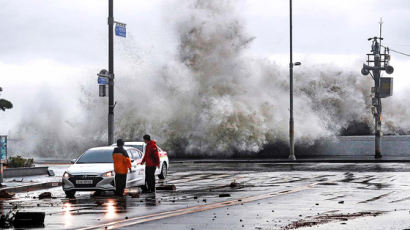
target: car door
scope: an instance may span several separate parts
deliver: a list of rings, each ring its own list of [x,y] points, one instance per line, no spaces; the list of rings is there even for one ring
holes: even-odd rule
[[[138,149],[135,149],[136,153],[135,155],[136,157],[135,162],[136,162],[137,180],[137,185],[135,186],[141,186],[145,185],[145,165],[142,165],[141,162],[144,154],[143,153],[143,152]]]
[[[127,187],[132,187],[137,186],[138,179],[137,172],[138,174],[137,167],[137,163],[135,159],[136,159],[136,151],[133,149],[128,149],[127,151],[129,156],[131,160],[131,167],[130,171],[127,175]]]
[[[161,148],[157,146],[158,151],[158,155],[160,158],[160,167],[158,168],[156,168],[155,175],[159,175],[161,173],[161,169],[163,162],[163,160],[161,158],[162,149]]]

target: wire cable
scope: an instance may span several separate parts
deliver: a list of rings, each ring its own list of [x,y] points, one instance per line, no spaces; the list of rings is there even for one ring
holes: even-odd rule
[[[410,54],[404,53],[390,48],[385,46],[381,45],[382,47],[387,48],[391,51],[402,55],[410,57]]]

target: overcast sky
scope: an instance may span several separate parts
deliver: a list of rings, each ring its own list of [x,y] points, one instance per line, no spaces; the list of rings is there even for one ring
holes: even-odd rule
[[[20,109],[30,103],[40,91],[53,91],[63,100],[69,100],[71,92],[78,92],[78,83],[82,81],[96,81],[96,72],[103,68],[107,68],[107,10],[108,1],[98,0],[0,0],[1,31],[0,56],[0,67],[1,71],[0,84],[4,90],[2,96],[15,102],[16,110],[0,114],[0,119],[9,121],[24,110]],[[370,48],[367,38],[378,34],[378,21],[383,17],[383,33],[386,44],[397,50],[410,53],[410,0],[294,0],[294,44],[295,60],[301,60],[305,65],[336,62],[351,69],[356,67],[360,72],[361,64]],[[155,0],[115,0],[114,16],[116,21],[127,23],[127,38],[116,37],[116,55],[123,53],[117,49],[131,49],[131,52],[150,52],[160,57],[163,53],[174,52],[177,43],[173,25],[168,16],[177,5],[179,1]],[[287,68],[289,45],[289,8],[287,0],[238,0],[239,15],[243,20],[247,33],[256,38],[246,52],[247,55],[272,59]],[[392,63],[395,68],[395,84],[404,89],[410,85],[408,73],[410,58],[392,53]],[[6,125],[1,124],[0,132],[4,132]]]
[[[99,0],[72,0],[68,1],[58,0],[0,0],[0,11],[3,21],[0,26],[2,37],[0,61],[4,63],[22,63],[32,60],[45,58],[68,63],[90,63],[103,64],[106,60],[107,24],[107,1]],[[410,0],[354,0],[340,1],[318,0],[294,0],[294,48],[296,53],[343,55],[360,55],[367,51],[369,44],[365,39],[378,33],[378,21],[381,16],[385,22],[383,30],[386,43],[405,51],[410,51]],[[256,39],[250,48],[251,53],[265,56],[279,54],[288,54],[288,21],[289,13],[287,0],[249,0],[237,2],[247,30]],[[132,35],[137,44],[148,49],[167,44],[167,37],[172,31],[172,22],[166,21],[167,10],[172,11],[173,5],[179,1],[139,0],[115,0],[115,20],[127,23],[128,27],[128,33]]]

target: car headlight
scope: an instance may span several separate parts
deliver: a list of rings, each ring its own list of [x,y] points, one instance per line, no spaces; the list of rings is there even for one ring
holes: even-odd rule
[[[111,171],[104,173],[103,176],[106,177],[113,177],[114,176],[114,172],[112,171]]]
[[[68,178],[72,176],[67,172],[66,171],[63,175],[64,178],[68,179]]]

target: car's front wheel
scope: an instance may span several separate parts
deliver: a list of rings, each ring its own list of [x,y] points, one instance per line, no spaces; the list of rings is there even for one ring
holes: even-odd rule
[[[161,168],[161,171],[159,175],[158,176],[159,179],[165,179],[167,175],[167,167],[165,163],[164,163]]]
[[[66,195],[66,197],[71,198],[75,196],[76,191],[64,191]]]

